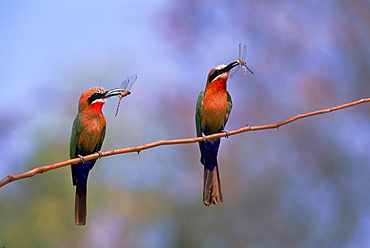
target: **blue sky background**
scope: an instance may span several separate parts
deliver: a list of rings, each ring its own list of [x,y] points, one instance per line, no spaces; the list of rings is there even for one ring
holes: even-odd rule
[[[246,125],[260,125],[278,122],[298,114],[354,101],[370,96],[370,36],[369,1],[231,1],[158,1],[1,1],[0,6],[0,77],[1,83],[0,114],[1,178],[68,158],[70,133],[80,94],[90,87],[101,86],[107,89],[116,87],[128,76],[139,75],[131,95],[123,100],[118,117],[114,117],[116,99],[110,100],[104,108],[108,129],[103,150],[139,145],[162,139],[194,137],[195,133],[194,117],[197,94],[204,89],[207,74],[211,68],[237,59],[239,41],[248,46],[247,64],[256,73],[242,78],[236,76],[229,80],[228,88],[233,98],[234,105],[227,129],[231,130]],[[222,139],[219,161],[225,204],[206,209],[201,202],[202,172],[197,144],[155,148],[141,153],[115,156],[100,160],[91,173],[89,181],[88,224],[83,229],[73,225],[74,189],[71,184],[69,166],[8,185],[0,189],[0,246],[41,246],[64,247],[74,245],[94,247],[238,247],[354,247],[369,246],[370,162],[369,103],[349,109],[301,120],[276,130],[253,132]],[[14,230],[21,230],[21,235],[14,240]]]

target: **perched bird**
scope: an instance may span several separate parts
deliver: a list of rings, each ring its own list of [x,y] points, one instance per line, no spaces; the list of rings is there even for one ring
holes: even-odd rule
[[[105,135],[106,129],[106,120],[102,112],[102,107],[109,97],[121,95],[122,89],[115,89],[106,91],[100,87],[93,87],[82,93],[79,102],[78,113],[73,123],[70,145],[70,158],[81,157],[81,162],[71,166],[73,183],[76,187],[75,206],[75,225],[85,225],[86,221],[86,205],[87,181],[89,172],[93,167],[96,161],[97,160],[84,161],[82,157],[93,153],[100,152]]]
[[[226,83],[228,79],[230,70],[239,65],[243,66],[249,69],[243,61],[238,60],[227,65],[220,65],[210,70],[207,79],[205,90],[199,93],[196,108],[196,124],[197,136],[200,137],[221,132],[226,132],[224,128],[228,120],[232,107],[232,102],[230,94],[226,90]],[[218,204],[223,202],[220,183],[217,160],[217,156],[220,143],[220,138],[210,140],[205,140],[199,143],[201,155],[200,161],[204,166],[203,203],[208,206]]]

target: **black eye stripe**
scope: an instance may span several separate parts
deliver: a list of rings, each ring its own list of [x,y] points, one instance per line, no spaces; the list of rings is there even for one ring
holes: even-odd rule
[[[209,82],[211,82],[218,76],[227,71],[227,69],[226,71],[224,67],[223,69],[218,69],[213,72],[209,77]]]
[[[104,94],[102,93],[94,92],[96,93],[91,94],[88,99],[89,104],[90,104],[94,101],[98,99],[103,98]]]

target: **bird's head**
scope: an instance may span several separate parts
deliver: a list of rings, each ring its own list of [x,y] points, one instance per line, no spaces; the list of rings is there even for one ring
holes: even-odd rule
[[[84,109],[89,109],[94,110],[98,112],[101,112],[102,107],[109,97],[121,95],[121,93],[125,90],[121,89],[104,90],[104,88],[100,87],[94,87],[89,89],[82,93],[80,98],[79,105],[79,111],[86,110]]]
[[[211,72],[208,73],[206,87],[212,85],[214,85],[212,87],[220,88],[221,89],[226,90],[226,83],[229,76],[230,71],[236,66],[240,64],[238,60],[227,65],[219,65],[209,71]]]
[[[242,67],[244,67],[249,70],[252,74],[254,74],[247,66],[245,62],[240,60],[238,60],[233,62],[232,62],[227,65],[219,65],[212,69],[210,71],[207,77],[207,85],[213,82],[217,81],[223,84],[226,84],[226,82],[229,76],[231,70],[235,67],[239,65]]]
[[[221,79],[225,81],[228,79],[230,70],[239,64],[235,61],[227,65],[219,65],[212,69],[210,71],[207,77],[207,83],[208,83]]]

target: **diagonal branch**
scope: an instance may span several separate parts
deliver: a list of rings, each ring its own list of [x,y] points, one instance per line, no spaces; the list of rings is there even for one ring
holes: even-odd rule
[[[228,132],[229,136],[249,131],[253,131],[279,128],[279,127],[290,123],[299,119],[316,115],[323,114],[342,109],[354,106],[366,102],[370,102],[370,98],[365,98],[356,101],[334,107],[315,111],[304,114],[299,114],[291,118],[281,122],[275,124],[271,124],[258,126],[248,126],[244,127],[234,130]],[[199,137],[195,138],[180,139],[168,140],[163,140],[137,146],[117,149],[101,152],[101,154],[97,153],[91,154],[83,157],[85,161],[96,159],[102,157],[125,153],[135,152],[139,153],[143,150],[165,145],[183,144],[194,143],[198,142],[203,141],[203,137]],[[37,174],[43,173],[47,171],[55,169],[80,162],[82,160],[79,158],[72,159],[56,163],[44,166],[41,166],[20,174],[14,175],[8,175],[7,177],[0,181],[0,187],[1,187],[11,182],[25,178],[31,177]],[[206,136],[206,140],[224,137],[228,134],[225,133],[219,133]]]

